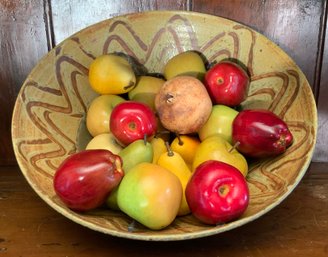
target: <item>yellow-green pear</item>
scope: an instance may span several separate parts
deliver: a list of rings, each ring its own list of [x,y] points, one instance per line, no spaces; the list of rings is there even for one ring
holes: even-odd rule
[[[160,230],[170,225],[176,217],[178,213],[182,199],[183,191],[181,183],[177,176],[168,170],[156,164],[150,163],[140,163],[133,167],[123,178],[118,189],[118,206],[122,211],[135,220],[147,227],[154,230]]]
[[[149,142],[142,140],[144,139],[140,139],[133,142],[121,150],[118,154],[121,157],[123,165],[122,167],[125,175],[135,166],[140,163],[146,162],[150,162],[149,163],[153,161],[153,146]],[[117,191],[119,186],[113,190],[107,199],[106,203],[108,207],[114,210],[118,210],[119,208],[117,204]]]
[[[199,165],[208,160],[216,160],[224,162],[229,164],[233,166],[239,170],[245,177],[248,172],[248,166],[247,161],[244,156],[240,153],[225,139],[218,135],[214,135],[207,138],[199,144],[198,148],[197,148],[192,167],[193,172]]]

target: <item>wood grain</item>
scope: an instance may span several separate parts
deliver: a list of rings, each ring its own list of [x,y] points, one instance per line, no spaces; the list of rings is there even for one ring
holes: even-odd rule
[[[27,75],[36,64],[41,57],[48,52],[47,41],[47,37],[45,28],[43,2],[42,0],[32,1],[8,1],[0,0],[0,22],[1,26],[0,35],[0,88],[1,92],[0,97],[0,146],[0,164],[4,165],[16,163],[12,147],[10,129],[12,111],[16,97],[21,86]]]
[[[327,103],[328,95],[328,28],[326,28],[326,36],[324,44],[323,60],[322,64],[321,75],[319,79],[321,87],[320,88],[320,93],[318,97],[318,102],[317,104],[319,111],[318,138],[314,155],[314,161],[322,161],[327,162],[328,158],[328,132],[327,134],[328,128],[328,107]]]
[[[261,218],[244,226],[222,234],[201,239],[166,243],[162,242],[146,242],[122,239],[95,232],[70,221],[50,208],[35,194],[27,183],[17,167],[0,167],[0,256],[22,256],[26,257],[43,256],[77,256],[81,257],[98,256],[160,256],[229,257],[242,256],[259,257],[263,256],[270,257],[283,256],[296,257],[306,257],[310,256],[323,257],[328,255],[328,200],[326,192],[328,191],[328,181],[327,164],[313,163],[302,181],[293,193],[277,207]]]
[[[63,1],[51,1],[53,19],[55,42],[57,44],[74,33],[90,25],[103,20],[116,16],[128,13],[145,11],[170,9],[179,10],[188,10],[188,0],[170,0],[166,1],[154,0],[148,1],[150,0],[120,0],[108,1],[104,0],[96,1],[89,0],[85,1],[79,0],[65,0]]]

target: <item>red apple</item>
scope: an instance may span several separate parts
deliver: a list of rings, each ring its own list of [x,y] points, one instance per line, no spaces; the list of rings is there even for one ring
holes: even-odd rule
[[[110,121],[110,130],[116,138],[118,142],[125,146],[139,139],[143,139],[146,135],[149,138],[153,136],[156,132],[157,128],[157,121],[154,113],[150,107],[143,103],[134,101],[127,101],[116,105],[111,114]]]
[[[284,152],[293,142],[293,136],[285,122],[275,114],[273,112],[266,110],[242,110],[236,117],[233,122],[232,129],[233,144],[235,144],[238,151],[247,156],[257,158],[261,158],[278,155]]]
[[[208,160],[199,165],[194,172],[187,185],[185,193],[187,202],[193,215],[198,219],[204,223],[212,225],[224,223],[234,220],[241,216],[247,208],[249,201],[249,191],[247,183],[244,177],[240,171],[234,167],[226,163],[214,160]]]
[[[98,207],[104,203],[111,192],[120,182],[124,174],[122,168],[122,161],[120,157],[107,150],[85,150],[74,154],[65,159],[56,171],[53,182],[55,191],[61,200],[71,209],[77,211],[87,211]]]
[[[248,75],[244,69],[239,65],[235,63],[228,61],[221,61],[208,70],[205,76],[204,80],[204,84],[208,91],[214,104],[222,104],[231,107],[237,106],[246,99],[248,93],[249,87],[250,79]]]

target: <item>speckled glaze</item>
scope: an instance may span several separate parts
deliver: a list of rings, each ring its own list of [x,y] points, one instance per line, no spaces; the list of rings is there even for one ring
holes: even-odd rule
[[[31,186],[41,198],[57,211],[71,220],[91,229],[115,236],[141,240],[156,240],[160,241],[183,240],[213,235],[238,227],[262,216],[283,201],[295,188],[305,173],[310,163],[316,139],[317,127],[317,114],[314,98],[310,87],[304,75],[294,62],[278,47],[262,35],[243,25],[223,18],[198,13],[184,12],[156,11],[121,16],[98,23],[79,32],[61,43],[42,59],[26,79],[17,98],[12,121],[12,136],[15,153],[22,172]],[[52,181],[55,170],[66,157],[82,148],[88,139],[85,127],[85,114],[89,104],[96,95],[90,88],[87,77],[89,64],[99,55],[116,51],[128,54],[147,68],[149,72],[161,72],[167,60],[180,52],[193,49],[201,52],[210,63],[228,58],[237,59],[246,66],[251,77],[251,82],[249,96],[243,104],[244,108],[263,108],[271,110],[286,121],[294,136],[294,143],[284,154],[275,158],[262,160],[251,164],[248,179],[251,197],[249,207],[243,216],[234,222],[217,226],[207,226],[200,223],[190,215],[177,218],[173,224],[161,231],[152,231],[136,224],[133,232],[127,231],[132,220],[120,212],[114,212],[107,209],[99,209],[82,214],[74,212],[65,207],[54,192]]]

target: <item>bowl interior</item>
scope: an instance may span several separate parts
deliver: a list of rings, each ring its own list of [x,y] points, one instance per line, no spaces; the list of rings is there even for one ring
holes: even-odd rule
[[[246,26],[220,17],[190,12],[155,11],[121,16],[95,24],[71,36],[47,54],[38,64],[26,79],[17,98],[12,121],[12,136],[15,153],[22,172],[31,186],[43,200],[56,210],[73,221],[97,231],[121,237],[144,240],[181,240],[212,235],[232,229],[254,220],[278,205],[297,185],[306,171],[311,159],[316,139],[317,123],[317,116],[315,103],[311,89],[304,75],[291,58],[272,42],[260,34]],[[251,195],[249,207],[244,215],[236,221],[218,226],[206,226],[195,220],[191,215],[177,218],[173,224],[161,231],[151,231],[136,223],[132,232],[129,230],[132,220],[124,214],[106,209],[99,209],[82,214],[74,212],[65,207],[57,197],[53,189],[52,180],[55,170],[66,157],[82,148],[89,138],[85,128],[85,114],[89,104],[96,96],[88,84],[88,68],[91,61],[101,54],[112,52],[124,52],[141,64],[150,72],[161,72],[168,59],[185,50],[195,50],[201,52],[210,63],[228,58],[237,59],[246,66],[251,76],[251,85],[248,99],[243,103],[243,108],[264,108],[273,111],[286,121],[295,138],[293,145],[283,155],[273,158],[262,160],[251,164],[248,180]]]

